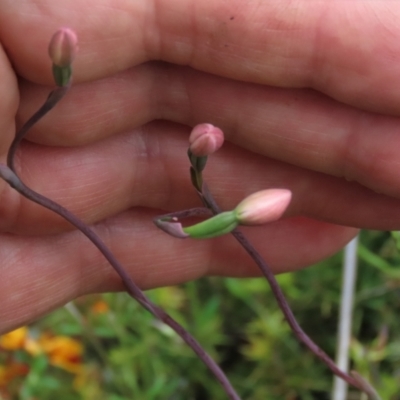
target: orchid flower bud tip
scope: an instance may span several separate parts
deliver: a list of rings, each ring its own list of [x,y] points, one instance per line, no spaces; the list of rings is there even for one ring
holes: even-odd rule
[[[192,129],[189,139],[190,146],[189,148],[193,155],[200,157],[208,156],[217,151],[222,145],[224,141],[224,135],[222,130],[212,125],[213,124],[204,123],[196,126]]]
[[[75,32],[69,28],[60,28],[53,36],[50,42],[48,50],[51,59],[54,65],[61,67],[66,67],[71,65],[76,55],[77,49],[77,36]]]
[[[236,216],[240,224],[245,225],[260,225],[278,220],[286,210],[291,200],[292,192],[286,189],[269,189],[260,191],[253,194],[244,199],[235,209]]]

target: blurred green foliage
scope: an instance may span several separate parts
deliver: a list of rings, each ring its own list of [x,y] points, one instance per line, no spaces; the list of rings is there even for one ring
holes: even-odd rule
[[[19,352],[19,357],[29,363],[29,373],[9,392],[10,399],[68,400],[72,399],[97,400],[153,399],[182,400],[226,399],[219,385],[192,352],[169,328],[162,325],[124,293],[82,298],[50,315],[30,327],[32,333],[51,331],[54,335],[70,335],[83,343],[85,349],[80,374],[73,374],[50,364],[44,355],[32,356]],[[209,278],[176,287],[161,288],[149,292],[150,297],[169,312],[191,332],[221,365],[242,397],[247,400],[327,400],[331,398],[332,376],[320,362],[297,342],[284,320],[265,279],[231,279]],[[363,232],[360,239],[357,290],[353,323],[353,338],[351,348],[352,366],[371,380],[384,400],[400,400],[400,254],[400,233]],[[333,358],[335,353],[342,266],[342,254],[337,255],[305,270],[279,276],[279,281],[301,326]],[[109,305],[100,313],[94,306],[101,299]],[[350,390],[348,400],[363,400],[358,392]]]

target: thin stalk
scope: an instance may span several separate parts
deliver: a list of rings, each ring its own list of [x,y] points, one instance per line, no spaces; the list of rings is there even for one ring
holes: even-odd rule
[[[146,309],[156,317],[169,326],[187,343],[212,373],[221,385],[231,400],[240,400],[240,398],[229,381],[222,370],[194,338],[176,321],[162,309],[154,304],[150,300],[133,281],[122,265],[115,257],[109,249],[95,232],[81,220],[65,208],[48,198],[38,193],[26,186],[18,176],[15,170],[15,155],[19,145],[30,128],[49,112],[65,95],[70,88],[70,84],[63,86],[57,86],[49,95],[45,102],[33,116],[27,121],[16,135],[10,147],[7,157],[7,166],[0,163],[0,176],[22,195],[32,201],[54,212],[62,217],[83,233],[99,250],[122,279],[128,293]],[[204,209],[201,211],[196,211],[204,214]]]
[[[248,240],[239,230],[235,229],[231,233],[256,263],[267,280],[283,314],[293,332],[300,342],[304,344],[311,352],[327,365],[330,370],[337,376],[341,378],[351,385],[363,391],[362,387],[356,379],[339,369],[331,358],[317,345],[313,341],[303,330],[297,321],[271,269],[251,243]],[[220,213],[221,209],[216,202],[205,184],[203,184],[202,193],[202,199],[211,210],[216,214]]]
[[[163,322],[172,328],[192,349],[209,369],[220,383],[226,392],[229,398],[233,400],[240,400],[240,398],[229,381],[222,370],[193,337],[176,321],[163,310],[150,301],[150,300],[133,281],[124,268],[96,233],[77,217],[59,204],[47,198],[27,187],[11,169],[4,165],[0,165],[0,176],[21,194],[32,201],[56,213],[65,219],[78,229],[95,245],[119,275],[124,283],[128,293],[142,305],[146,309]]]
[[[10,169],[15,172],[15,154],[18,147],[20,143],[28,131],[34,125],[50,111],[66,94],[70,88],[70,84],[62,87],[56,87],[49,95],[44,103],[38,111],[33,115],[29,119],[17,133],[9,149],[7,156],[7,164]]]

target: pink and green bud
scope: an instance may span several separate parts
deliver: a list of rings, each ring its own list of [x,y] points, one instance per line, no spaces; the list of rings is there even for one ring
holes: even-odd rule
[[[77,36],[70,28],[60,28],[53,36],[49,45],[49,54],[53,64],[53,75],[56,85],[60,87],[65,87],[70,84],[72,73],[72,68],[71,66],[77,51]]]
[[[197,157],[203,157],[208,156],[212,154],[218,150],[222,145],[224,141],[224,135],[222,130],[212,125],[213,124],[204,123],[196,126],[192,129],[189,139],[190,146],[189,149],[192,154]]]
[[[48,50],[51,59],[54,65],[61,67],[66,67],[71,65],[76,55],[77,49],[77,36],[74,31],[68,28],[61,28],[54,34],[50,42]]]
[[[183,227],[177,218],[166,217],[155,220],[156,225],[167,233],[175,237],[184,238],[206,239],[220,236],[232,232],[238,225],[259,225],[278,220],[282,215],[290,203],[291,197],[291,191],[284,189],[269,189],[252,194],[245,199],[232,211],[223,212],[201,222],[191,226]]]
[[[242,225],[259,225],[275,221],[279,219],[288,207],[292,195],[290,191],[286,189],[269,189],[260,191],[253,194],[244,199],[234,210],[238,221]]]
[[[204,221],[192,226],[183,228],[183,232],[187,234],[192,238],[203,239],[215,237],[229,233],[240,225],[259,225],[264,224],[278,220],[287,208],[291,199],[291,191],[284,189],[268,189],[253,194],[244,199],[233,211],[229,211],[218,214]]]

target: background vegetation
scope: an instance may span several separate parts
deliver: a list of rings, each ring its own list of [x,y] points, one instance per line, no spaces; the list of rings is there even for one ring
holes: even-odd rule
[[[193,354],[172,331],[156,321],[126,295],[122,293],[91,296],[79,299],[36,323],[0,338],[0,399],[43,400],[95,400],[155,399],[186,400],[226,399],[219,386]],[[228,279],[210,278],[175,287],[162,288],[149,292],[152,299],[164,307],[193,333],[222,366],[243,398],[247,400],[327,400],[331,398],[332,376],[312,355],[297,343],[284,320],[264,279]],[[352,344],[352,364],[357,370],[371,379],[384,400],[400,400],[400,275],[399,234],[386,232],[362,232],[359,248],[359,261]],[[339,254],[306,270],[279,276],[279,280],[301,325],[317,343],[331,355],[335,354],[337,324],[343,255]],[[358,393],[350,391],[348,400],[362,399]]]

